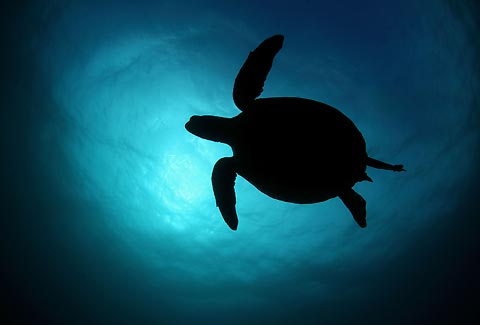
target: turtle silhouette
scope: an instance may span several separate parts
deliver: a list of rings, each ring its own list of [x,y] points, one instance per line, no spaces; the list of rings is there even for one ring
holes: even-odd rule
[[[302,204],[322,202],[338,196],[349,210],[360,227],[366,227],[366,201],[351,188],[359,181],[373,181],[366,173],[366,166],[395,171],[403,171],[403,165],[393,165],[368,157],[364,138],[351,120],[334,107],[314,100],[292,97],[257,98],[263,90],[263,85],[270,70],[275,56],[282,47],[284,38],[282,35],[274,35],[261,43],[246,59],[235,80],[233,92],[233,98],[236,105],[242,112],[233,118],[228,118],[213,116],[192,116],[185,126],[189,132],[202,138],[231,145],[233,156],[222,158],[214,165],[212,176],[213,190],[217,205],[227,225],[233,230],[237,230],[238,222],[234,186],[237,173],[262,192],[271,197],[283,201]]]

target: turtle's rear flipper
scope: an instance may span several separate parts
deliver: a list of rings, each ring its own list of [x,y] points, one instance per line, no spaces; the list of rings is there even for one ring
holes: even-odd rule
[[[361,228],[367,227],[366,218],[366,201],[357,193],[352,189],[348,189],[340,194],[339,197],[345,205],[350,211],[354,219]]]
[[[233,158],[222,158],[215,164],[212,175],[212,182],[215,199],[224,220],[232,230],[236,230],[238,225],[238,220],[235,208],[236,199],[235,197],[234,186],[236,177],[236,173],[234,167],[234,162]]]

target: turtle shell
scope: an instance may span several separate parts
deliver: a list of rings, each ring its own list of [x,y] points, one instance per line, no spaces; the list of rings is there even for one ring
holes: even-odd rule
[[[234,154],[236,172],[266,194],[280,200],[297,203],[313,203],[327,200],[352,187],[365,173],[367,156],[364,138],[351,120],[338,110],[326,104],[312,100],[292,97],[256,99],[249,109],[232,118],[229,130],[230,134],[230,143]]]

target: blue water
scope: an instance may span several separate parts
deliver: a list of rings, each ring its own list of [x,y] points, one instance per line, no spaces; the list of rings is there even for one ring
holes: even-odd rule
[[[478,316],[479,265],[478,214],[479,110],[479,21],[476,1],[338,1],[322,3],[308,0],[267,2],[179,1],[26,1],[3,6],[2,28],[1,181],[1,318],[4,323],[93,324],[388,324],[425,323],[446,320],[456,323]],[[219,158],[232,155],[228,146],[199,139],[185,131],[184,125],[191,115],[207,114],[231,117],[239,113],[231,97],[233,81],[246,56],[265,38],[278,33],[285,34],[285,45],[277,56],[262,97],[297,96],[321,101],[337,107],[353,120],[365,137],[369,155],[393,163],[404,163],[407,173],[367,170],[375,182],[356,184],[355,189],[367,199],[368,227],[361,230],[338,198],[314,205],[298,205],[272,200],[238,177],[236,184],[239,229],[231,232],[216,208],[210,181],[212,167]]]

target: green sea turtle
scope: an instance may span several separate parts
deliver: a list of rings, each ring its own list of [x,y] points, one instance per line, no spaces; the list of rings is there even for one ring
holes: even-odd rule
[[[274,35],[261,43],[248,57],[241,68],[234,83],[233,98],[236,105],[242,112],[233,118],[226,118],[214,116],[192,116],[185,126],[188,131],[202,138],[231,145],[233,156],[222,158],[215,164],[212,175],[213,190],[217,205],[227,225],[233,230],[237,229],[238,223],[234,185],[238,173],[262,192],[273,198],[284,201],[303,204],[321,202],[338,196],[349,210],[360,227],[366,227],[366,201],[351,188],[358,181],[372,181],[366,173],[366,166],[395,171],[403,171],[403,165],[391,165],[368,157],[364,138],[352,121],[338,110],[326,104],[312,100],[293,97],[257,98],[263,90],[263,85],[270,70],[275,56],[282,47],[284,36]]]

